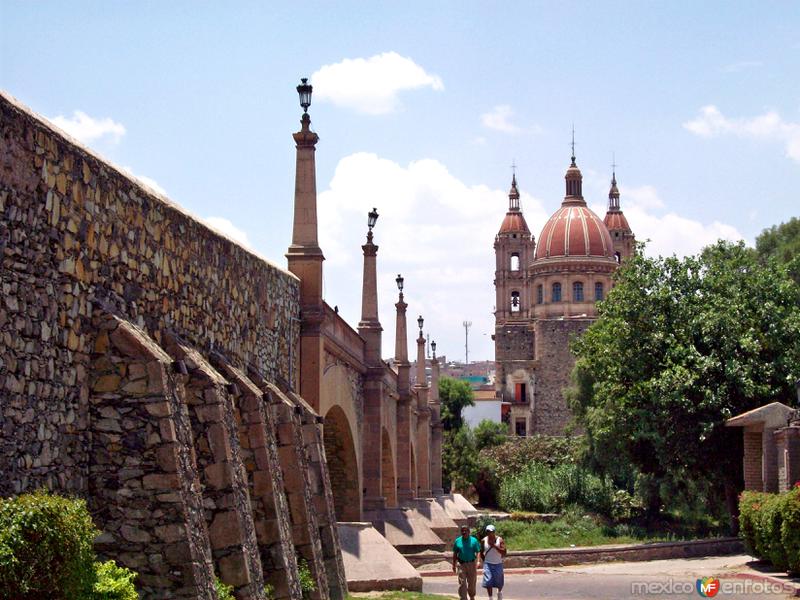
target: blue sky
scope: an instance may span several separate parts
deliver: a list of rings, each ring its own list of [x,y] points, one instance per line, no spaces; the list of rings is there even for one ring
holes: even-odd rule
[[[493,238],[505,212],[512,160],[517,164],[523,209],[535,236],[561,201],[573,122],[586,199],[597,212],[604,212],[613,152],[625,211],[638,238],[651,238],[650,253],[691,253],[718,237],[753,239],[762,229],[800,214],[800,4],[793,2],[348,3],[20,2],[0,1],[0,86],[37,112],[55,121],[109,160],[153,182],[189,211],[247,242],[251,248],[282,266],[290,237],[294,168],[293,132],[301,114],[294,89],[300,76],[312,76],[316,91],[310,113],[320,139],[317,155],[322,247],[326,255],[325,296],[354,325],[360,316],[360,251],[368,208],[378,206],[379,294],[387,357],[392,353],[394,276],[404,273],[410,313],[427,316],[426,328],[439,343],[440,353],[463,358],[463,319],[472,320],[471,358],[492,358]]]

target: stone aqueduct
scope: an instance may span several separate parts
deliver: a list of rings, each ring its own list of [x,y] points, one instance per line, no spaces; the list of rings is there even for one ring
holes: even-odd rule
[[[372,521],[382,532],[397,506],[442,493],[439,409],[436,387],[424,384],[424,340],[418,340],[419,385],[410,386],[404,301],[399,295],[394,370],[380,358],[382,327],[377,317],[376,254],[371,228],[365,245],[362,319],[355,331],[321,298],[323,254],[317,243],[314,135],[307,113],[294,137],[297,149],[294,227],[287,272],[227,239],[74,141],[4,93],[0,97],[0,240],[2,300],[0,307],[0,494],[8,496],[42,487],[85,498],[102,533],[97,550],[136,570],[143,597],[214,598],[214,575],[235,586],[237,598],[264,598],[263,584],[272,583],[279,598],[301,599],[297,561],[307,561],[317,586],[315,598],[343,598],[347,591],[336,521]]]

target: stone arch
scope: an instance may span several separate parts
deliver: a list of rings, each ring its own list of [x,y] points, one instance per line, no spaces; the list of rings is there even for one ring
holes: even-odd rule
[[[397,483],[395,473],[395,467],[391,444],[390,436],[387,429],[383,426],[382,431],[382,494],[386,499],[386,503],[388,507],[393,507],[397,506]]]
[[[338,406],[333,406],[324,417],[323,426],[323,439],[333,495],[335,512],[337,521],[360,521],[360,500],[358,470],[354,441],[350,431],[350,425],[344,411]]]

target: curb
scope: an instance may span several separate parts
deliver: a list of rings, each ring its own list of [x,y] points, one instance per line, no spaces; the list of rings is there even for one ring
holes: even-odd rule
[[[778,578],[773,576],[756,573],[743,572],[739,572],[724,576],[726,578],[751,580],[769,583],[783,587],[785,591],[790,593],[794,597],[800,597],[800,584]]]
[[[547,574],[551,572],[551,570],[539,568],[510,568],[508,569],[504,569],[504,574],[515,575],[538,574]],[[455,576],[456,574],[451,570],[449,571],[431,571],[419,572],[422,577],[440,577]]]

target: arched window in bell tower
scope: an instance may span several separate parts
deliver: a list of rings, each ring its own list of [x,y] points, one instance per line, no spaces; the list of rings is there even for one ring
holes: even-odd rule
[[[511,294],[511,306],[510,308],[512,313],[520,312],[520,295],[518,291],[513,291]]]
[[[510,259],[510,270],[513,271],[519,271],[520,265],[520,261],[519,254],[517,253],[512,253]]]

